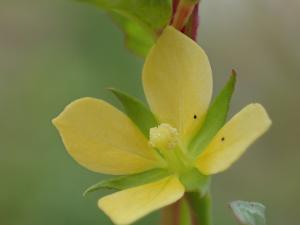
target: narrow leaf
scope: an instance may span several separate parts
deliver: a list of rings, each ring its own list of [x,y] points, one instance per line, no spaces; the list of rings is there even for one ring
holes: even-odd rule
[[[149,132],[150,128],[157,126],[158,126],[157,120],[150,110],[141,102],[137,99],[126,94],[125,93],[115,89],[110,88],[109,90],[119,99],[123,106],[127,115],[137,126],[148,139],[149,135]]]
[[[84,193],[83,194],[84,196],[88,194],[89,193],[94,192],[101,189],[108,189],[121,190],[137,186],[156,181],[165,177],[169,175],[168,171],[164,169],[154,169],[142,173],[131,175],[125,176],[121,176],[114,178],[104,180],[86,189]]]
[[[223,126],[225,124],[230,105],[231,98],[233,93],[236,81],[236,74],[233,69],[230,79],[220,93],[216,98],[213,103],[210,107],[207,114],[203,125],[193,139],[190,144],[190,150],[189,154],[191,158],[195,158],[202,152],[212,139]]]
[[[122,29],[126,36],[126,42],[128,47],[135,52],[140,55],[145,56],[155,40],[160,31],[168,24],[171,18],[172,12],[172,1],[170,0],[100,0],[81,0],[79,1],[90,3],[95,5],[104,10],[114,18],[116,22]]]
[[[266,225],[265,212],[265,207],[263,204],[255,202],[237,201],[235,201],[230,203],[230,207],[232,210],[236,218],[241,225]]]

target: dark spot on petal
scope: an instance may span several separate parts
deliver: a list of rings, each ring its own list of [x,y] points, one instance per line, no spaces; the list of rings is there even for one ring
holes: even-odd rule
[[[222,136],[221,141],[225,141],[225,137],[223,137]]]
[[[192,117],[195,119],[197,119],[197,115],[196,114]]]

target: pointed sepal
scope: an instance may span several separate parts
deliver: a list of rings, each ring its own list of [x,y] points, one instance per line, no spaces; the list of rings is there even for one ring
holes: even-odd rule
[[[149,132],[150,128],[158,126],[158,123],[155,117],[152,113],[142,102],[135,98],[130,96],[127,94],[123,92],[113,88],[109,88],[109,89],[118,99],[122,104],[128,117],[131,119],[142,132],[145,136],[147,138],[149,138]]]
[[[189,154],[191,158],[196,158],[205,148],[216,134],[223,126],[225,124],[228,113],[230,107],[230,103],[235,86],[236,80],[236,72],[232,69],[232,74],[229,80],[218,96],[217,96],[212,104],[209,109],[206,116],[204,123],[200,129],[196,134],[192,140],[189,147],[190,151]]]
[[[162,169],[158,168],[141,173],[132,175],[124,176],[120,176],[102,181],[93,185],[85,190],[83,194],[85,196],[89,193],[104,189],[120,190],[127,189],[133,187],[138,186],[152,182],[159,180],[169,175],[169,171]]]

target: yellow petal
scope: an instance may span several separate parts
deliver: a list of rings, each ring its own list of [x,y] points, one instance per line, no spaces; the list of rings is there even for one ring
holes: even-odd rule
[[[98,172],[116,175],[124,174],[128,174],[140,172],[153,168],[157,165],[156,154],[153,150],[149,148],[147,140],[143,135],[127,116],[109,104],[101,100],[90,98],[82,98],[71,103],[53,122],[59,131],[67,150],[74,159],[83,166],[93,171]]]
[[[167,27],[162,34],[155,45],[151,50],[145,62],[143,72],[143,81],[145,93],[151,109],[158,118],[161,123],[167,123],[178,129],[180,136],[184,139],[189,138],[193,133],[201,124],[210,102],[212,91],[212,74],[210,65],[207,57],[204,51],[192,40],[172,27]]]
[[[174,176],[170,176],[159,181],[117,192],[115,193],[100,199],[98,203],[99,208],[103,210],[112,220],[115,224],[120,225],[125,225],[130,224],[134,222],[149,213],[172,203],[176,201],[182,197],[184,193],[184,188],[178,179]]]
[[[247,148],[251,144],[264,133],[265,133],[270,126],[271,122],[264,108],[259,104],[250,104],[243,109],[230,120],[217,134],[207,148],[199,157],[197,160],[197,166],[199,170],[203,173],[207,175],[214,174],[225,170],[243,154]]]

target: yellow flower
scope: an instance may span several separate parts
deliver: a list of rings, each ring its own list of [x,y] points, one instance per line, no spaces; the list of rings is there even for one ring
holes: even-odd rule
[[[203,123],[209,106],[212,94],[212,73],[208,59],[204,51],[193,41],[173,28],[168,26],[164,31],[146,59],[142,75],[145,94],[152,112],[156,115],[160,125],[149,130],[148,140],[131,120],[120,111],[104,101],[91,98],[82,98],[71,103],[53,122],[59,131],[67,150],[74,159],[83,166],[95,172],[114,175],[125,175],[134,174],[156,168],[166,167],[170,170],[170,175],[159,180],[117,192],[100,199],[98,205],[116,224],[123,225],[131,223],[151,212],[174,202],[181,198],[185,191],[185,187],[179,178],[180,174],[190,168],[196,168],[204,175],[211,175],[225,170],[244,153],[247,147],[266,131],[272,123],[263,107],[258,104],[251,104],[247,106],[238,113],[213,137],[211,141],[201,154],[192,160],[187,155],[190,142]]]

